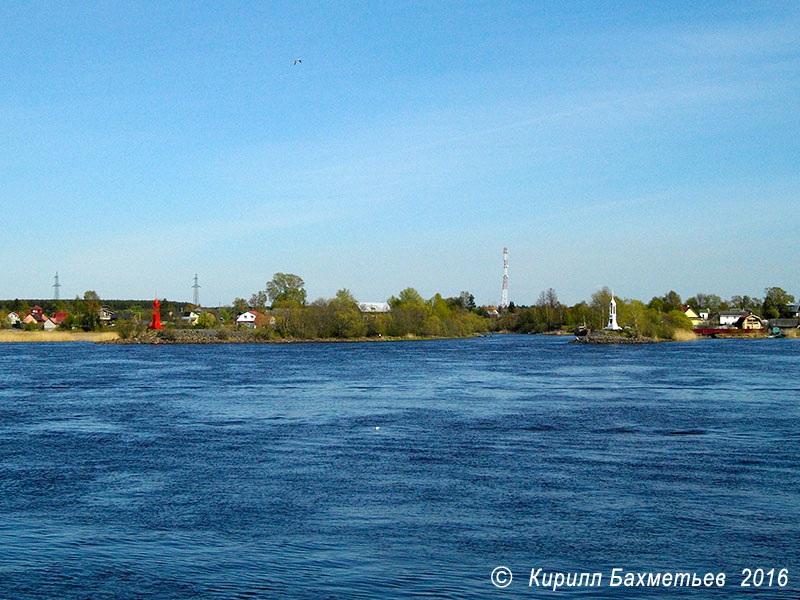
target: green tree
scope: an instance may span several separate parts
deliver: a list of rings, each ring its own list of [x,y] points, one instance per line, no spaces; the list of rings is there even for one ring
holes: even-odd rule
[[[591,320],[588,326],[594,329],[602,329],[607,323],[607,318],[611,297],[611,291],[609,287],[605,286],[591,295],[591,300],[589,305],[591,309]]]
[[[559,330],[564,323],[566,318],[566,307],[559,302],[556,291],[551,287],[546,291],[541,292],[537,301],[536,306],[543,316],[548,331]]]
[[[657,310],[661,312],[668,313],[675,310],[679,310],[682,305],[682,301],[680,295],[671,290],[661,297],[653,297],[648,305],[649,308]]]
[[[208,329],[216,327],[219,323],[217,318],[213,313],[206,311],[202,311],[198,317],[195,327],[204,329]]]
[[[241,298],[235,298],[232,305],[233,311],[236,316],[248,311],[250,307],[245,299]]]
[[[568,328],[573,329],[584,326],[590,327],[592,320],[592,310],[586,302],[583,301],[567,309],[566,314],[566,324]]]
[[[765,295],[762,306],[762,316],[767,319],[782,318],[788,318],[791,314],[791,310],[790,306],[794,301],[794,296],[788,293],[780,287],[770,287],[765,289]]]
[[[266,292],[260,291],[251,295],[249,306],[255,310],[261,311],[265,311],[268,298]]]
[[[350,291],[346,289],[340,289],[334,298],[328,302],[329,309],[332,314],[333,336],[341,338],[349,338],[360,337],[366,335],[367,328],[363,318],[358,308],[356,300]]]
[[[747,295],[741,296],[735,295],[729,300],[728,304],[732,307],[750,311],[757,315],[761,316],[763,305],[763,300],[756,298],[752,298]]]
[[[691,320],[686,314],[679,310],[673,310],[666,314],[666,323],[671,327],[690,331],[694,328]]]
[[[303,279],[297,275],[284,273],[275,273],[271,281],[267,282],[266,287],[266,293],[273,305],[273,307],[277,304],[284,306],[296,306],[301,307],[306,305],[306,292]]]
[[[462,302],[463,307],[469,310],[474,310],[476,307],[474,295],[467,291],[462,291],[460,294],[460,298]]]
[[[718,312],[727,308],[727,304],[723,302],[719,295],[712,294],[698,293],[693,297],[687,299],[686,304],[690,306],[695,310],[704,308],[709,310],[712,313]]]
[[[408,305],[424,305],[424,300],[417,290],[412,287],[408,287],[400,292],[397,298],[393,296],[389,299],[389,304],[393,307]]]

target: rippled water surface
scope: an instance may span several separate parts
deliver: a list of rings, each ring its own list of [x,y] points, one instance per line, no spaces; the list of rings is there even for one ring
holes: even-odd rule
[[[82,344],[0,344],[0,598],[406,598],[658,597],[662,596],[800,598],[800,340],[715,341],[620,347],[569,345],[564,337],[500,336],[469,340],[395,343],[184,346],[113,346]],[[615,566],[631,571],[724,571],[729,578],[725,590],[615,589],[607,587],[548,593],[528,586],[530,570],[609,573]],[[788,586],[747,590],[737,587],[743,568],[789,569]],[[509,566],[515,577],[507,589],[495,589],[489,575],[497,565]]]

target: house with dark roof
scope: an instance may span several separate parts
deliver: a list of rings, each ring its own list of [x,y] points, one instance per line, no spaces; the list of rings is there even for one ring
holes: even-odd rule
[[[689,318],[691,322],[693,327],[698,327],[704,319],[690,306],[686,305],[681,306],[681,311]]]
[[[770,319],[767,324],[770,332],[777,334],[783,332],[783,333],[800,328],[800,318],[779,318],[777,319]]]
[[[736,327],[736,323],[743,317],[752,314],[750,311],[739,309],[731,309],[718,312],[719,327]]]
[[[749,330],[760,330],[764,328],[763,321],[752,313],[747,315],[743,316],[736,321],[734,327],[738,329]]]

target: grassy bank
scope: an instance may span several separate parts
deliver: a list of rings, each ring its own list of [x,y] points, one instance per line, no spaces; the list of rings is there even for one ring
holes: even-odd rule
[[[54,342],[102,342],[114,340],[118,338],[117,332],[113,332],[53,331],[28,331],[4,330],[0,332],[0,343]]]

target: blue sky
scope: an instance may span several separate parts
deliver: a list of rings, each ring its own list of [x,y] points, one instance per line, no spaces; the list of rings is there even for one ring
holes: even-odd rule
[[[623,297],[646,299],[673,289],[685,298],[698,292],[760,296],[772,284],[800,296],[800,246],[796,214],[800,187],[800,3],[597,3],[494,2],[222,3],[5,3],[0,10],[0,200],[6,220],[0,297],[51,297],[54,272],[60,272],[62,298],[94,290],[103,298],[192,298],[192,277],[198,273],[203,305],[227,303],[261,289],[276,271],[303,276],[310,298],[329,297],[344,286],[362,300],[381,301],[411,285],[426,297],[471,291],[479,303],[499,302],[503,246],[510,248],[509,299],[528,305],[550,286],[570,305],[607,284]]]

